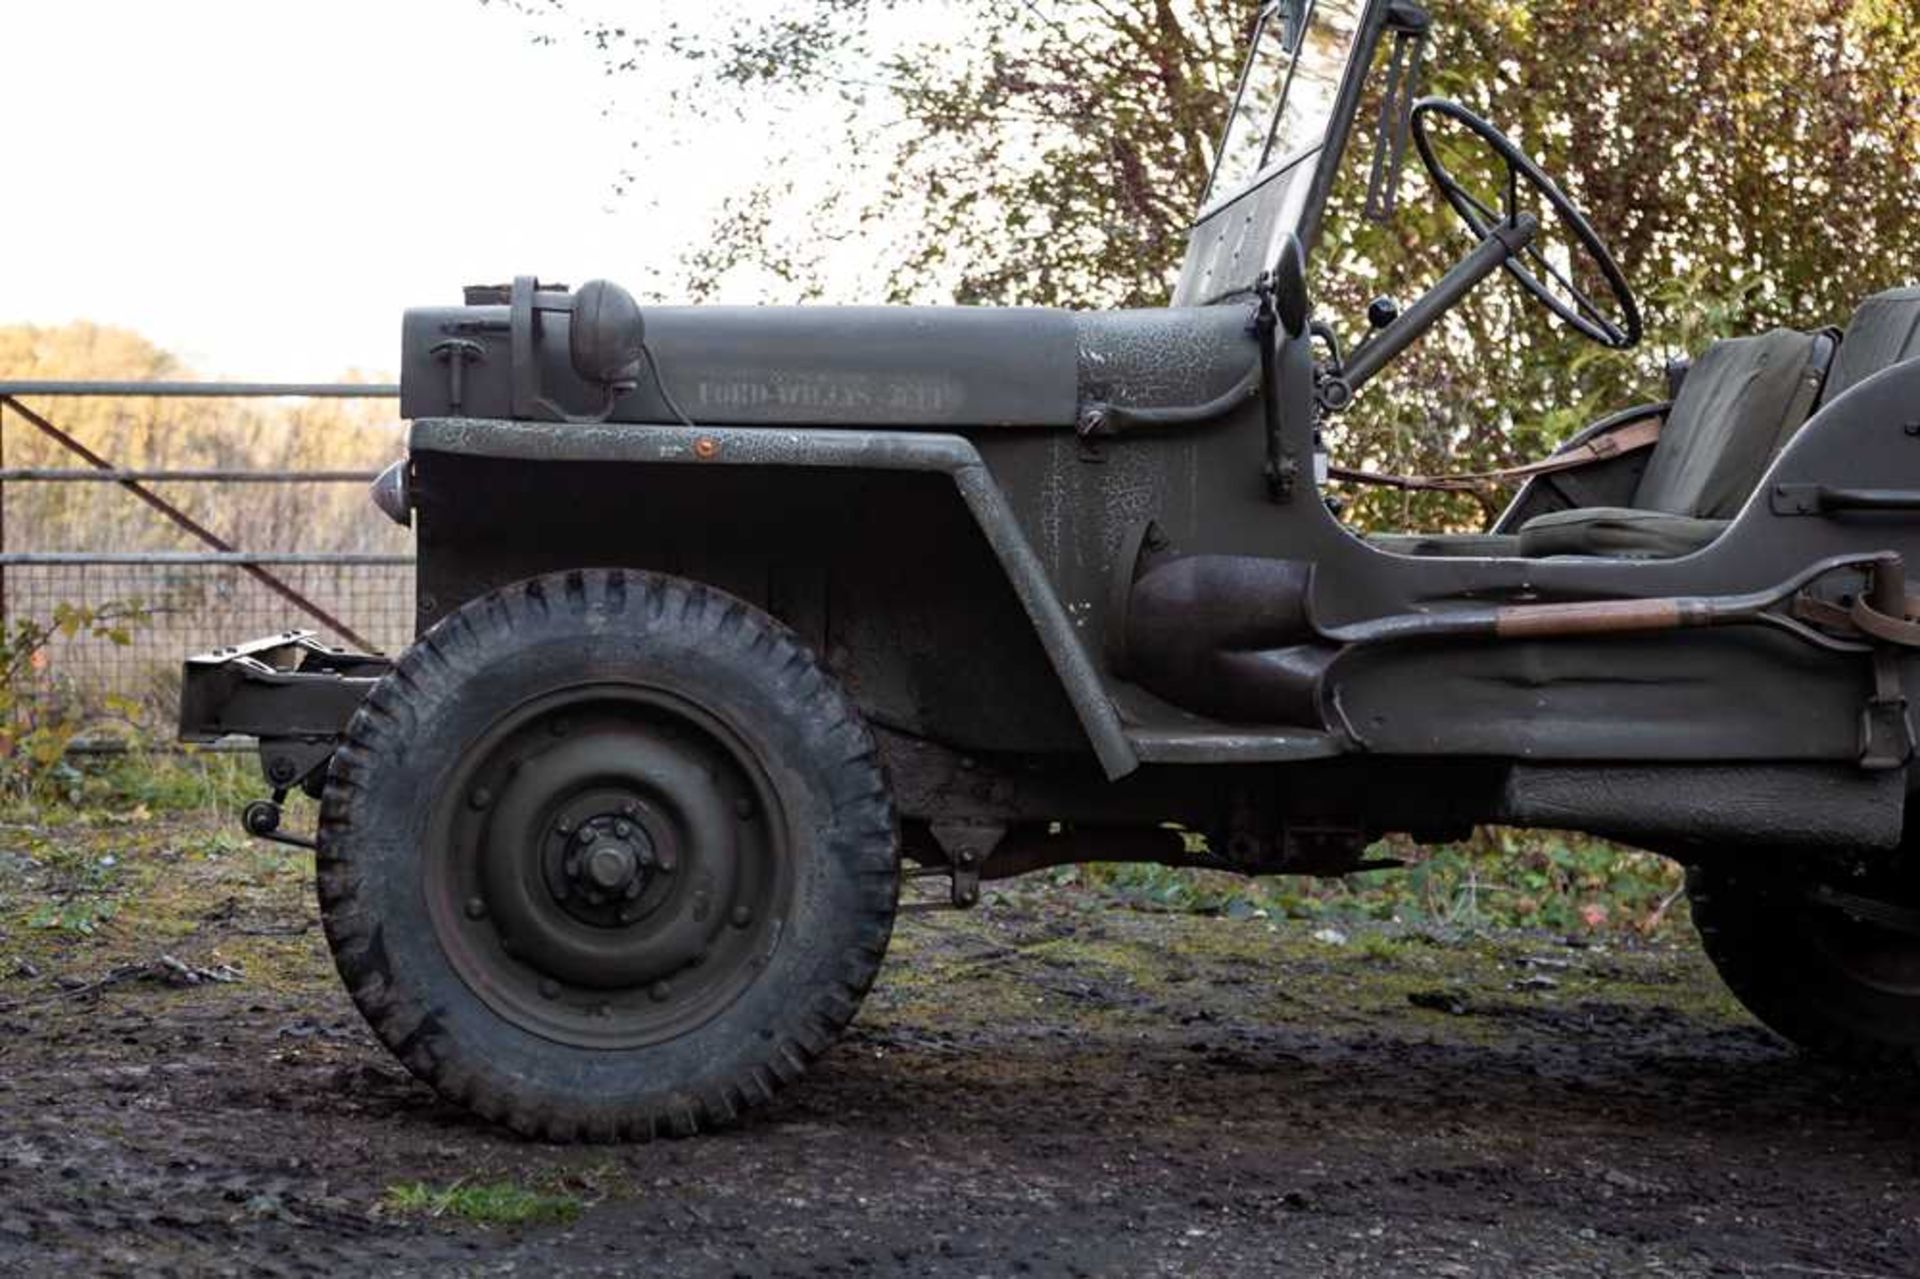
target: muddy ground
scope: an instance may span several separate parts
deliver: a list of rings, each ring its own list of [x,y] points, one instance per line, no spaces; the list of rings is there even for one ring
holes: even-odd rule
[[[1920,1084],[1852,1076],[1804,1063],[1730,1004],[1690,941],[1572,946],[1554,936],[1428,937],[1374,926],[1316,938],[1319,925],[1136,912],[1073,889],[1003,891],[975,913],[907,917],[881,980],[851,1032],[800,1087],[735,1132],[631,1148],[553,1148],[515,1140],[438,1103],[373,1042],[334,979],[306,886],[306,856],[237,841],[209,816],[146,817],[0,828],[0,1271],[11,1273],[627,1273],[653,1275],[1593,1275],[1618,1273],[1863,1276],[1920,1275]],[[516,1225],[403,1206],[395,1188],[498,1184],[546,1194],[568,1220]]]

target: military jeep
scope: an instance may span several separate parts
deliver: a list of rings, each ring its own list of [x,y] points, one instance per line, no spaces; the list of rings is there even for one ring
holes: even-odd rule
[[[1735,991],[1763,1020],[1808,1049],[1910,1065],[1920,1053],[1920,883],[1904,832],[1915,747],[1907,701],[1920,635],[1903,561],[1920,550],[1920,288],[1868,298],[1845,330],[1727,335],[1675,374],[1670,401],[1622,409],[1510,478],[1519,493],[1489,532],[1358,535],[1324,493],[1328,475],[1441,486],[1459,477],[1378,477],[1337,467],[1324,428],[1473,289],[1513,287],[1595,342],[1626,349],[1641,337],[1635,296],[1600,236],[1554,181],[1496,127],[1456,103],[1414,96],[1428,14],[1407,0],[1274,0],[1266,5],[1170,307],[1154,310],[646,307],[604,280],[571,291],[527,277],[404,317],[402,397],[410,451],[375,487],[378,509],[416,529],[418,638],[396,658],[347,652],[294,632],[188,660],[180,727],[188,740],[254,735],[273,794],[247,810],[250,831],[289,841],[282,808],[296,791],[317,798],[317,876],[326,934],[352,999],[408,1068],[478,1114],[551,1139],[693,1133],[760,1105],[830,1046],[876,977],[907,877],[930,877],[943,904],[972,905],[985,881],[1070,862],[1132,860],[1264,874],[1346,875],[1387,834],[1441,842],[1488,822],[1589,832],[1683,861],[1707,949]],[[1356,318],[1316,315],[1305,272],[1343,157],[1372,132],[1375,201],[1386,204],[1405,141],[1462,224],[1460,261],[1406,308],[1375,306],[1366,339],[1342,349]]]

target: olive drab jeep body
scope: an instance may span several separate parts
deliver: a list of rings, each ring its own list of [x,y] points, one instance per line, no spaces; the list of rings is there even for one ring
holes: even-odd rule
[[[828,1045],[876,974],[904,876],[937,876],[953,905],[972,905],[981,881],[1077,860],[1138,860],[1267,874],[1352,872],[1385,834],[1443,841],[1485,822],[1589,831],[1685,861],[1709,953],[1754,1011],[1809,1048],[1910,1062],[1920,1050],[1920,892],[1903,837],[1915,748],[1908,702],[1920,632],[1904,566],[1920,555],[1920,288],[1867,298],[1845,329],[1727,336],[1698,354],[1665,403],[1625,408],[1512,478],[1520,494],[1487,533],[1356,533],[1321,493],[1327,476],[1444,488],[1459,477],[1372,477],[1326,455],[1324,427],[1474,288],[1517,287],[1596,343],[1624,349],[1641,335],[1634,295],[1597,233],[1550,177],[1486,120],[1413,89],[1430,18],[1408,0],[1275,0],[1267,5],[1170,306],[1152,310],[643,306],[605,281],[572,290],[526,278],[406,314],[401,355],[409,454],[376,485],[376,505],[417,532],[419,639],[397,658],[347,653],[295,633],[188,660],[182,734],[257,736],[273,797],[248,809],[248,829],[279,840],[289,794],[318,797],[318,881],[329,939],[354,999],[409,1067],[476,1111],[546,1136],[611,1138],[702,1128],[760,1102]],[[1404,140],[1464,225],[1460,263],[1407,308],[1377,307],[1370,336],[1344,352],[1308,292],[1305,269],[1368,88],[1382,96],[1372,203],[1387,205]]]

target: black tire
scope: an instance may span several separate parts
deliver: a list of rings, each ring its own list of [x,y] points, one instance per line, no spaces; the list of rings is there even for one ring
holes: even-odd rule
[[[331,763],[318,823],[318,883],[323,922],[342,979],[378,1036],[410,1070],[452,1101],[525,1134],[553,1140],[623,1140],[692,1133],[731,1120],[795,1079],[851,1019],[885,955],[896,907],[898,831],[886,780],[871,733],[840,686],[784,626],[733,596],[677,578],[613,568],[531,578],[469,603],[423,634],[363,701]]]
[[[1737,1000],[1770,1028],[1809,1053],[1861,1067],[1908,1069],[1920,1064],[1920,937],[1857,918],[1809,896],[1807,871],[1726,861],[1689,868],[1687,884],[1693,918],[1707,954]]]

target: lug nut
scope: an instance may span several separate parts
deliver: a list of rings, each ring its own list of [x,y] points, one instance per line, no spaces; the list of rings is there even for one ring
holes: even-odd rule
[[[550,978],[541,980],[539,984],[539,992],[542,997],[550,1000],[556,998],[560,992],[560,988],[558,982]]]
[[[731,914],[731,923],[738,928],[744,928],[752,922],[753,915],[751,909],[744,905],[735,907]]]
[[[472,790],[469,796],[469,802],[472,808],[479,810],[485,809],[492,803],[493,797],[491,791],[483,786]]]
[[[664,1002],[671,997],[671,989],[666,981],[657,981],[649,988],[649,996],[655,1002]]]
[[[750,799],[742,795],[734,801],[734,811],[737,817],[743,820],[751,818],[753,811],[753,805]]]
[[[465,904],[465,913],[469,919],[477,920],[483,918],[486,914],[486,906],[483,900],[476,896],[467,900]]]
[[[616,821],[614,825],[613,832],[617,838],[624,839],[628,837],[631,833],[631,827],[626,821]]]

